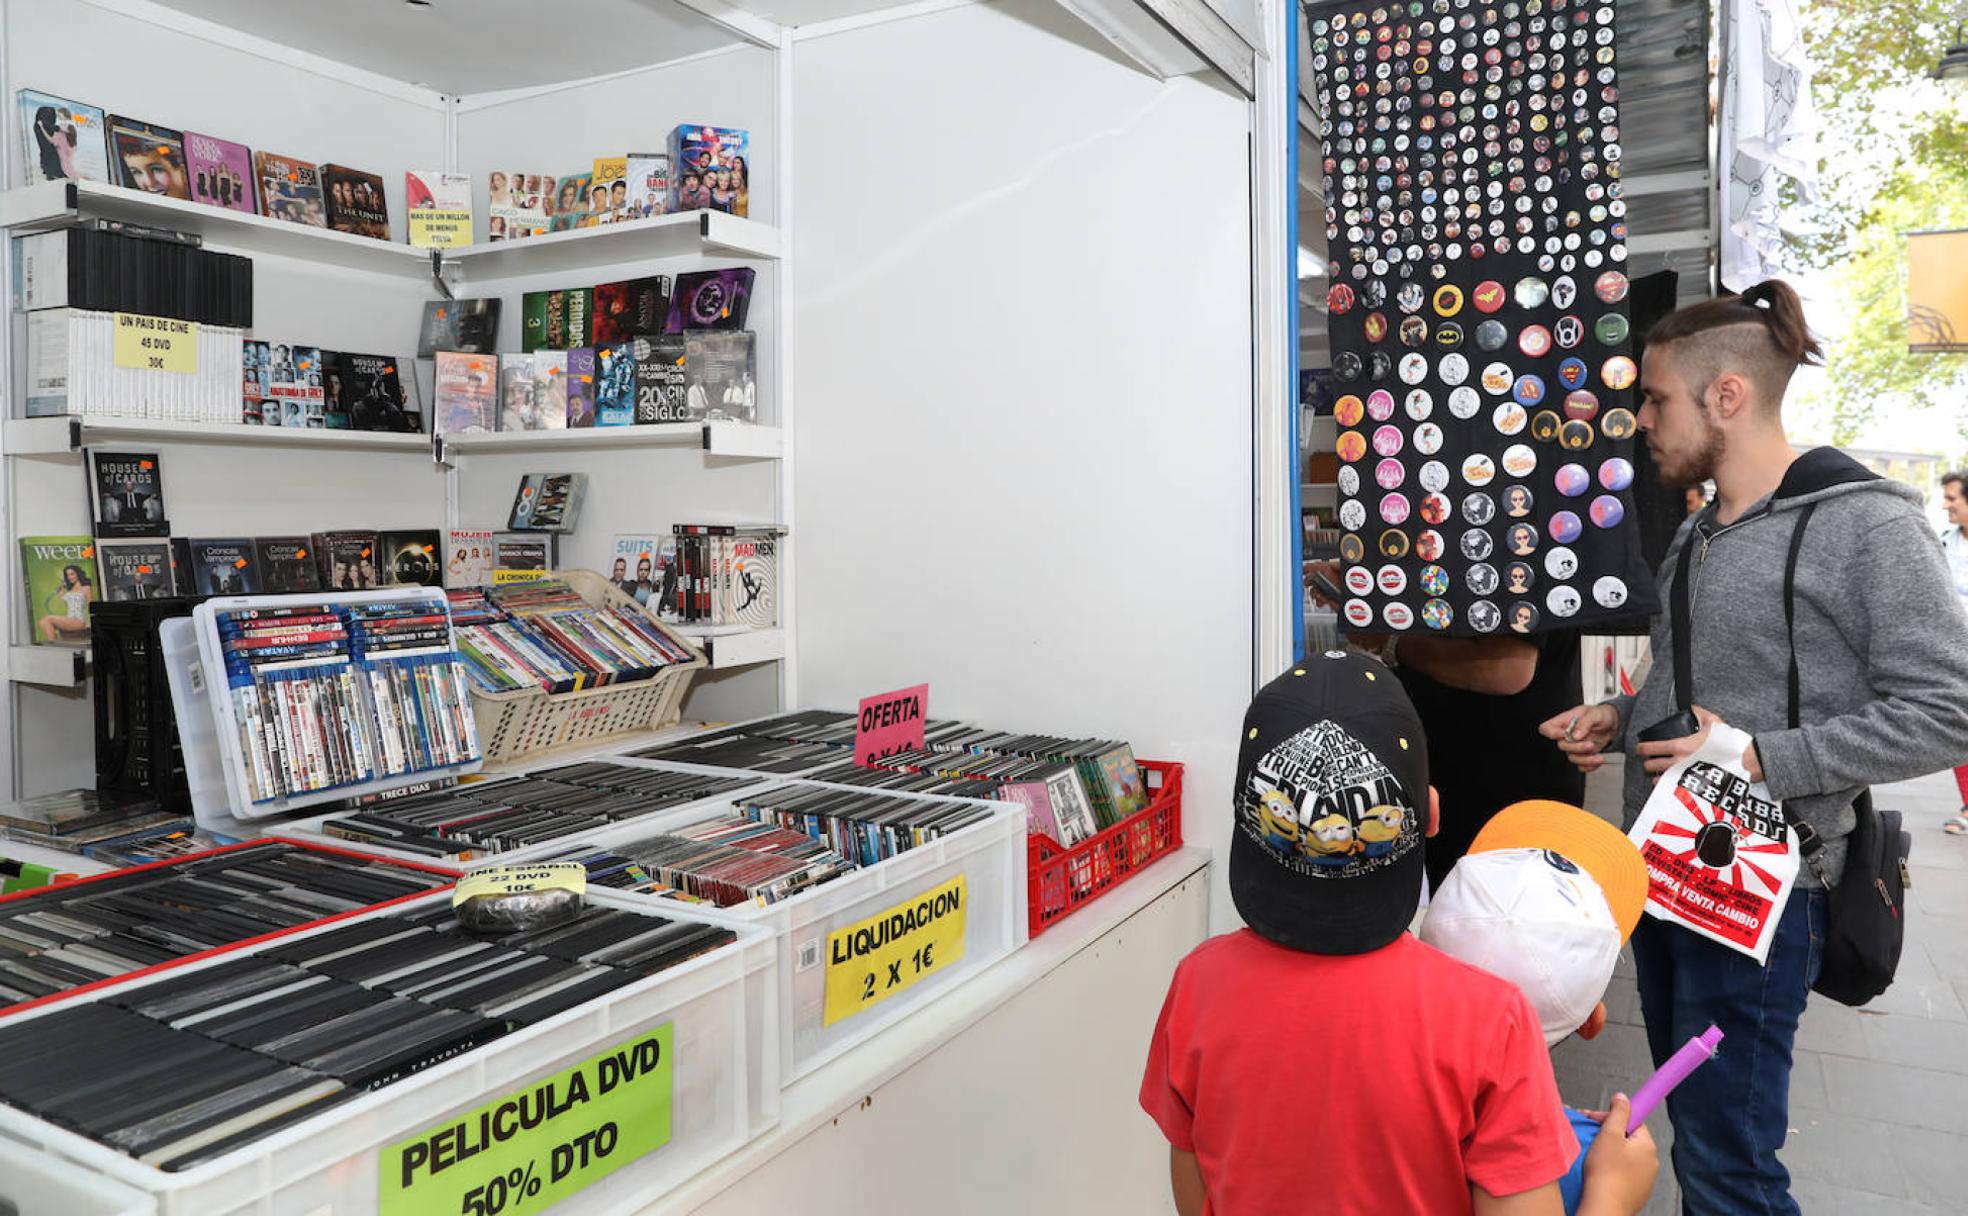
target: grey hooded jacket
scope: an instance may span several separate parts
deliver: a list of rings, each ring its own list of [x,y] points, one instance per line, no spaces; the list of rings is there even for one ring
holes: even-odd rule
[[[1673,576],[1684,544],[1700,544],[1690,575],[1693,702],[1754,736],[1768,791],[1825,838],[1822,861],[1832,882],[1842,873],[1846,837],[1855,825],[1852,803],[1863,787],[1940,771],[1968,760],[1968,618],[1956,594],[1940,547],[1922,515],[1917,492],[1879,477],[1834,449],[1820,447],[1795,460],[1775,493],[1726,527],[1716,527],[1712,507],[1681,526],[1657,576],[1661,604],[1670,605]],[[1625,752],[1624,820],[1630,829],[1653,788],[1634,749],[1635,735],[1674,712],[1670,611],[1664,608],[1652,631],[1653,667],[1638,694],[1613,701],[1622,716],[1617,739]],[[1790,651],[1783,616],[1783,569],[1799,506],[1819,503],[1807,526],[1796,574],[1796,642],[1801,687],[1799,728],[1787,726],[1787,670]],[[1818,885],[1806,865],[1799,881]]]

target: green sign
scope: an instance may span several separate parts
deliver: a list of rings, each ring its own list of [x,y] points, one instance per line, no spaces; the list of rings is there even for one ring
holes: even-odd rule
[[[531,1216],[669,1142],[672,1129],[674,1023],[666,1023],[563,1071],[425,1130],[384,1150],[379,1159],[378,1205],[381,1216]]]

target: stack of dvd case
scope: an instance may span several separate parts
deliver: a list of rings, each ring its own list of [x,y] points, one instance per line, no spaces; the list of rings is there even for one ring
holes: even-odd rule
[[[322,835],[433,858],[458,861],[525,848],[599,829],[621,821],[705,799],[728,795],[751,783],[746,778],[652,771],[604,763],[586,763],[544,770],[514,779],[476,783],[371,805],[349,814],[327,818],[318,827]]]
[[[692,662],[695,656],[642,611],[617,604],[591,606],[563,579],[545,579],[484,589],[460,589],[448,593],[467,674],[476,690],[490,694],[537,688],[558,693],[651,679],[674,665]]]
[[[434,889],[451,881],[449,875],[277,841],[263,841],[158,866],[121,872],[41,890],[0,903],[0,1002],[14,1005],[206,951]]]
[[[363,919],[308,937],[274,943],[255,954],[0,1025],[0,1101],[166,1171],[181,1171],[231,1152],[295,1123],[726,945],[738,936],[729,928],[593,906],[569,924],[497,937],[472,935],[459,928],[447,904],[412,911]]]

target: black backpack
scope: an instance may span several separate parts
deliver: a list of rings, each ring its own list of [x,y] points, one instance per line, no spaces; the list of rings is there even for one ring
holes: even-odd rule
[[[1904,946],[1904,892],[1910,884],[1907,866],[1913,841],[1897,811],[1876,811],[1868,789],[1853,802],[1857,825],[1847,839],[1846,869],[1837,885],[1827,881],[1820,856],[1824,843],[1812,827],[1784,808],[1797,837],[1801,856],[1828,890],[1828,916],[1821,969],[1812,989],[1850,1007],[1864,1005],[1892,984]],[[1692,699],[1691,656],[1688,641],[1688,571],[1697,538],[1691,533],[1684,545],[1673,589],[1672,622],[1677,704],[1688,711]],[[1799,726],[1801,681],[1794,640],[1795,573],[1804,532],[1816,503],[1801,506],[1787,552],[1784,576],[1784,613],[1791,646],[1788,671],[1788,723],[1793,730]]]

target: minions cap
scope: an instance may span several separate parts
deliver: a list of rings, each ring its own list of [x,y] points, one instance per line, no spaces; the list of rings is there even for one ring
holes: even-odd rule
[[[1340,955],[1365,953],[1389,944],[1404,931],[1417,910],[1424,879],[1423,850],[1428,802],[1426,744],[1419,717],[1396,677],[1376,660],[1348,652],[1332,651],[1308,657],[1257,692],[1247,712],[1240,743],[1227,878],[1237,911],[1256,933],[1281,945],[1311,953]]]

